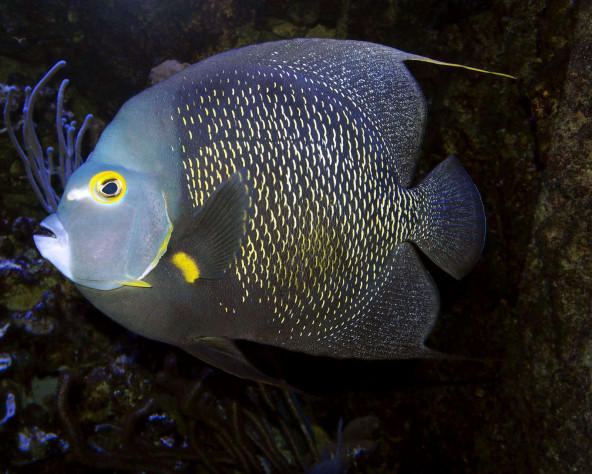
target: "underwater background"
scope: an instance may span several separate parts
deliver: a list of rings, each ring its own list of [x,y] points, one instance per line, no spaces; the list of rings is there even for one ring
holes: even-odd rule
[[[228,472],[379,472],[389,473],[592,472],[592,1],[444,0],[325,0],[284,2],[276,0],[200,0],[22,1],[0,0],[0,82],[4,101],[8,84],[20,87],[12,107],[14,124],[19,121],[24,85],[34,85],[59,58],[69,63],[45,90],[35,118],[44,147],[55,143],[55,94],[62,78],[69,77],[65,108],[80,124],[88,112],[94,115],[88,149],[125,100],[149,86],[150,69],[170,58],[191,64],[218,52],[253,43],[304,36],[368,40],[436,59],[515,75],[515,80],[429,64],[409,64],[428,100],[428,122],[416,183],[449,154],[457,154],[480,190],[488,219],[487,239],[481,261],[460,283],[429,265],[441,293],[441,315],[427,346],[462,357],[456,360],[361,363],[286,357],[306,393],[291,395],[216,371],[181,350],[133,335],[94,309],[56,269],[38,254],[31,235],[45,214],[26,181],[22,165],[5,132],[0,134],[0,469],[4,472]]]

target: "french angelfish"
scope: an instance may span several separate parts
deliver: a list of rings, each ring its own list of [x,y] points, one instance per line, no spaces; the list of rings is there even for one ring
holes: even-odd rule
[[[249,363],[234,341],[246,340],[305,353],[340,358],[385,359],[416,358],[434,354],[423,344],[438,317],[439,297],[436,286],[419,258],[417,247],[451,276],[461,279],[478,260],[484,243],[485,216],[478,190],[456,157],[448,157],[417,186],[411,187],[426,121],[426,102],[418,85],[404,64],[406,60],[434,61],[388,47],[364,42],[321,39],[297,39],[249,46],[210,57],[147,89],[126,102],[102,134],[90,158],[71,175],[56,213],[41,222],[54,236],[35,235],[36,247],[100,310],[130,330],[150,338],[170,343],[225,371],[240,376],[273,383],[273,379]]]

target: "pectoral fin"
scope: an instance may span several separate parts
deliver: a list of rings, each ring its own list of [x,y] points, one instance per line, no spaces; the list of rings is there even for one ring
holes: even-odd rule
[[[180,271],[187,282],[192,283],[198,278],[209,279],[219,279],[233,262],[236,254],[239,250],[241,241],[245,233],[245,228],[251,200],[247,183],[247,170],[239,170],[222,183],[207,200],[203,206],[194,213],[188,225],[182,232],[182,237],[174,243],[167,257],[176,268]]]

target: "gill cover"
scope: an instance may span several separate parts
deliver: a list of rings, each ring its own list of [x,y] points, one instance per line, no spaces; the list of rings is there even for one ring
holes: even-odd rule
[[[74,172],[68,182],[62,199],[56,212],[44,220],[41,225],[51,231],[56,237],[35,236],[36,244],[43,256],[51,261],[61,272],[75,283],[99,290],[107,290],[117,288],[124,285],[150,287],[143,279],[157,263],[166,250],[173,227],[168,216],[164,194],[156,187],[156,180],[140,172],[105,163],[89,161]]]

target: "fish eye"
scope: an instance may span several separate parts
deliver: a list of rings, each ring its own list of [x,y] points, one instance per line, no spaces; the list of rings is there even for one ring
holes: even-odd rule
[[[98,191],[103,197],[108,198],[112,198],[117,196],[121,193],[122,185],[120,181],[116,179],[110,179],[103,182],[104,183],[99,183],[99,187]]]
[[[89,183],[91,194],[96,201],[102,204],[112,204],[119,203],[125,196],[127,192],[126,180],[118,173],[113,171],[103,171],[94,176]]]

